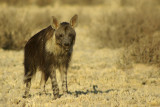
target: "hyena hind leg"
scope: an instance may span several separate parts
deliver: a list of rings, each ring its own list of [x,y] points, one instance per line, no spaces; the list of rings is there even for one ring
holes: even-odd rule
[[[25,92],[23,98],[25,98],[30,97],[29,90],[30,92],[31,82],[32,81],[28,81],[26,84],[26,87]]]
[[[27,72],[24,77],[24,82],[26,85],[25,92],[23,97],[25,98],[29,97],[29,93],[31,85],[31,81],[33,74],[31,71],[29,72]]]
[[[23,97],[25,98],[30,97],[29,90],[30,92],[31,82],[32,78],[35,74],[36,73],[36,69],[33,65],[32,67],[30,66],[25,65],[25,69],[24,82],[26,85],[25,92]]]

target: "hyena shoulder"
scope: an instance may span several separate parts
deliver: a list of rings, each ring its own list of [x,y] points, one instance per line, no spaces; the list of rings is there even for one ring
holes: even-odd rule
[[[56,44],[56,40],[54,39],[56,39],[54,34],[49,38],[51,39],[46,40],[45,49],[46,52],[56,55],[58,55],[62,53],[63,53],[63,49],[59,48],[61,47]]]

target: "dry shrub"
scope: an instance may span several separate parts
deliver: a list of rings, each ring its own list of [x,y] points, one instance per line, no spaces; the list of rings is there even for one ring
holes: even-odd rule
[[[135,15],[138,14],[133,12],[129,12],[126,10],[121,10],[123,11],[118,11],[114,12],[111,14],[103,14],[103,15],[99,17],[101,18],[97,20],[97,22],[93,23],[97,26],[93,26],[92,31],[92,32],[96,39],[99,39],[102,46],[112,48],[114,49],[115,48],[125,47],[133,43],[134,40],[138,38],[136,37],[140,35],[135,35],[140,32],[141,32],[139,28],[140,26],[141,28],[141,19],[138,19],[137,21],[138,16]]]
[[[143,38],[142,38],[137,42],[136,42],[128,48],[128,49],[130,53],[128,53],[130,60],[132,60],[137,63],[141,63],[152,64],[160,65],[160,32],[157,32],[157,33],[150,35],[146,36]]]
[[[5,10],[6,11],[2,10],[1,9],[0,22],[0,47],[2,47],[4,49],[20,49],[24,46],[24,42],[27,35],[28,36],[31,32],[31,28],[28,26],[32,23],[28,23],[26,16],[23,14],[19,14],[20,11],[15,10],[17,9],[11,8],[11,9]]]
[[[104,0],[61,0],[61,2],[60,0],[61,4],[65,4],[74,5],[95,5],[102,4],[106,1]]]
[[[0,0],[0,3],[5,3],[9,5],[15,5],[13,6],[17,5],[15,6],[21,6],[25,4],[26,5],[30,3],[30,0]]]
[[[35,4],[35,5],[42,6],[52,5],[58,0],[0,0],[0,3],[5,3],[9,5],[16,6],[23,6]]]
[[[34,32],[38,29],[42,29],[45,25],[46,28],[50,22],[50,14],[46,13],[46,11],[43,11],[39,12],[39,10],[38,10],[34,12],[24,10],[26,9],[20,8],[11,8],[7,7],[7,9],[5,8],[0,10],[1,14],[0,15],[0,47],[4,49],[8,49],[17,50],[23,49],[24,46],[27,40],[32,36],[34,35],[32,34],[37,32]]]
[[[118,60],[117,61],[117,67],[122,69],[126,69],[131,68],[134,66],[131,64],[136,63],[140,63],[152,65],[153,64],[159,66],[160,66],[160,46],[159,48],[160,44],[160,32],[156,32],[155,34],[146,36],[142,38],[137,42],[135,42],[131,45],[120,52],[120,56]]]
[[[149,3],[143,2],[141,6],[135,5],[137,6],[132,7],[132,10],[126,10],[129,9],[125,7],[118,11],[114,12],[110,14],[104,14],[97,22],[95,27],[93,27],[92,32],[95,38],[100,40],[99,41],[103,47],[116,48],[120,48],[124,47],[124,51],[125,50],[122,54],[121,59],[124,60],[120,62],[125,65],[129,65],[129,62],[143,63],[156,64],[160,64],[160,51],[159,47],[160,43],[160,36],[158,32],[160,31],[160,10],[157,6],[150,4],[151,5],[146,5],[144,4],[149,4],[151,1]]]
[[[132,68],[133,66],[133,60],[131,60],[130,54],[130,50],[128,49],[123,49],[119,52],[118,57],[119,59],[116,60],[116,67],[120,69],[126,70]]]
[[[143,9],[138,8],[136,11],[131,12],[127,10],[123,10],[121,11],[115,12],[109,15],[108,14],[101,16],[103,17],[96,22],[96,26],[93,26],[93,27],[92,31],[94,36],[99,39],[100,39],[101,44],[103,44],[103,46],[106,46],[110,48],[114,48],[127,47],[137,41],[144,36],[152,34],[159,29],[160,25],[160,20],[159,22],[160,15],[158,14],[160,11],[160,10],[151,8]]]
[[[42,6],[51,5],[55,3],[55,0],[37,0],[36,3],[37,5]]]
[[[0,15],[0,48],[7,49],[18,50],[23,49],[24,46],[30,37],[32,36],[36,33],[45,28],[51,24],[51,16],[53,15],[57,17],[60,22],[63,21],[69,21],[70,19],[74,14],[78,10],[74,10],[71,8],[67,8],[65,14],[63,8],[60,9],[48,7],[42,8],[36,7],[34,6],[28,7],[32,9],[30,9],[23,7],[12,7],[9,6],[5,7],[1,7],[0,10],[1,14]],[[84,13],[80,13],[82,14],[82,17],[86,15]],[[62,20],[62,15],[64,19],[68,19],[66,20]],[[81,19],[83,20],[83,18],[80,18]],[[63,12],[63,16],[62,14]]]
[[[156,5],[160,5],[160,1],[158,0],[120,0],[120,4],[123,6],[135,6],[148,5],[153,5],[151,6]]]
[[[160,64],[160,32],[159,34],[160,28],[160,15],[158,14],[160,11],[158,8],[154,7],[144,7],[139,9],[139,15],[140,15],[137,20],[138,22],[138,19],[141,19],[140,23],[142,23],[136,27],[140,30],[140,32],[136,32],[136,37],[132,44],[128,47],[127,48],[128,53],[124,52],[123,54],[129,57],[123,60],[129,59],[129,60],[134,62],[137,63],[154,64],[159,66]]]
[[[43,6],[52,5],[56,3],[57,2],[61,4],[74,5],[95,5],[102,4],[106,1],[104,0],[0,0],[0,3],[5,3],[9,5],[16,6],[21,6],[30,5],[35,4],[33,5]]]

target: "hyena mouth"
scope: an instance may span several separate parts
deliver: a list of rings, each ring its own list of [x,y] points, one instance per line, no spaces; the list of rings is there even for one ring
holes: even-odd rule
[[[56,44],[60,46],[58,47],[60,47],[66,51],[69,51],[70,50],[70,46],[66,46],[61,44]]]
[[[70,46],[63,46],[65,51],[66,51],[70,50]]]

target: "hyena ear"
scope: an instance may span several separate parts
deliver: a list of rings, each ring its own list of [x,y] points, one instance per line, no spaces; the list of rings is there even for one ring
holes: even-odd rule
[[[57,29],[59,25],[59,23],[56,17],[52,16],[52,21],[51,25],[53,29]]]
[[[70,21],[70,25],[74,28],[78,25],[78,15],[74,15],[71,19]]]

